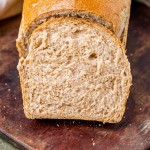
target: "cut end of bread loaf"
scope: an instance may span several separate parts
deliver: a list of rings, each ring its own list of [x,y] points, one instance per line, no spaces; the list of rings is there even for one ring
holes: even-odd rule
[[[124,51],[120,45],[121,45],[111,33],[105,28],[99,25],[87,21],[83,19],[63,18],[59,18],[43,23],[35,30],[33,32],[30,39],[28,56],[25,58],[21,58],[19,62],[18,68],[20,76],[23,95],[24,109],[26,116],[32,119],[37,118],[66,119],[75,119],[90,120],[113,123],[119,122],[124,114],[126,102],[128,97],[131,84],[131,79],[130,66]]]

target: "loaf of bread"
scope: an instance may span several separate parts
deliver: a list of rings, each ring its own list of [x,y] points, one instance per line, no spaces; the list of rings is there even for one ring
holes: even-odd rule
[[[21,24],[19,34],[17,41],[17,47],[19,52],[20,58],[18,66],[23,97],[24,111],[27,118],[34,119],[46,118],[53,119],[73,119],[90,120],[113,123],[117,123],[121,120],[124,113],[128,97],[132,79],[130,69],[130,65],[127,58],[125,49],[130,12],[131,0],[43,0],[25,0]]]

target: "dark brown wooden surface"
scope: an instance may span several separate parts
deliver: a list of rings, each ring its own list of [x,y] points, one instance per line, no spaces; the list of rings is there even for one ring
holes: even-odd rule
[[[122,121],[117,124],[104,124],[96,122],[57,120],[29,120],[25,118],[23,111],[21,94],[18,73],[16,69],[18,58],[18,52],[16,51],[15,40],[17,36],[21,17],[19,16],[6,20],[0,22],[0,135],[12,143],[16,145],[21,149],[33,149],[44,150],[42,149],[55,150],[144,150],[150,148],[150,9],[144,5],[134,4],[132,8],[132,12],[129,30],[127,49],[128,57],[131,63],[133,78],[133,84],[127,106],[126,112]]]

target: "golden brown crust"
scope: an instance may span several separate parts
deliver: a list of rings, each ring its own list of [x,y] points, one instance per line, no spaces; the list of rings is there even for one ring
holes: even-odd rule
[[[131,0],[43,0],[25,0],[24,5],[23,13],[23,17],[24,21],[23,26],[26,28],[30,23],[41,15],[47,13],[51,11],[66,10],[74,10],[81,11],[81,10],[93,13],[98,16],[101,16],[113,24],[113,28],[116,33],[119,37],[119,33],[123,25],[126,21],[126,17],[128,13],[129,13]]]
[[[99,23],[103,22],[106,27],[111,29],[115,34],[118,38],[119,38],[123,37],[122,41],[124,42],[123,46],[125,47],[127,31],[125,28],[127,29],[128,25],[129,16],[130,12],[130,8],[131,0],[43,0],[25,0],[24,3],[23,13],[21,25],[19,35],[17,42],[17,46],[20,53],[20,57],[25,55],[23,49],[27,51],[27,47],[28,41],[26,41],[30,36],[30,35],[34,29],[38,26],[39,22],[42,22],[47,21],[42,19],[50,18],[52,16],[58,15],[58,13],[63,12],[67,13],[72,12],[74,11],[75,13],[84,12],[90,15],[91,19],[94,16],[103,20]],[[38,21],[37,25],[33,26]],[[78,14],[76,14],[76,17],[78,17]],[[86,17],[85,15],[85,19],[87,19]],[[125,31],[124,33],[122,32]]]

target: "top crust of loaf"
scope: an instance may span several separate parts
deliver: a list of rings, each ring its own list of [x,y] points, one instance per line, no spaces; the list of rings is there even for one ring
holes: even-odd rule
[[[20,56],[24,56],[25,54],[24,50],[26,50],[27,52],[28,40],[32,33],[38,26],[38,25],[43,23],[51,18],[56,18],[65,16],[66,17],[74,17],[78,18],[79,17],[96,22],[101,24],[113,32],[118,38],[122,38],[124,48],[125,46],[127,34],[128,24],[130,13],[130,8],[131,0],[77,0],[43,0],[45,1],[39,0],[25,0],[24,3],[23,13],[22,20],[19,33],[19,36],[17,40],[17,45]]]
[[[32,22],[41,15],[45,14],[51,11],[70,10],[80,11],[84,11],[89,12],[101,17],[105,18],[108,22],[112,23],[114,32],[116,32],[116,35],[120,36],[121,33],[119,32],[123,32],[120,30],[124,29],[124,25],[129,16],[128,14],[130,13],[130,8],[131,0],[43,0],[25,0],[24,4],[23,15],[23,25],[22,27],[26,30],[31,23]]]

